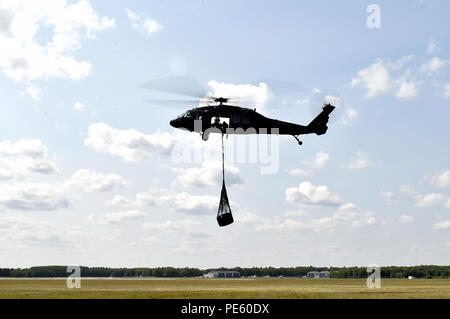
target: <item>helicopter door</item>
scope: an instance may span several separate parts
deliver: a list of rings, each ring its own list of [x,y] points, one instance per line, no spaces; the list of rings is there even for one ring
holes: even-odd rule
[[[251,117],[246,114],[242,114],[241,117],[241,127],[245,129],[248,129],[246,128],[250,127],[251,121]]]
[[[239,114],[232,114],[230,121],[230,126],[233,127],[238,127],[240,124],[241,119],[241,115]]]
[[[202,124],[202,130],[203,132],[207,130],[207,129],[211,127],[211,116],[205,115],[204,114],[201,118]]]
[[[234,128],[236,128],[240,127],[245,129],[249,127],[251,124],[251,118],[249,115],[245,114],[232,114],[230,120],[230,126]]]

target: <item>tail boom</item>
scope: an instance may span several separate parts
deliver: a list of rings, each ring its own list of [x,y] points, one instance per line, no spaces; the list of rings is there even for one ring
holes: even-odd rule
[[[326,104],[323,108],[322,112],[307,125],[307,128],[310,133],[314,133],[318,135],[322,135],[326,133],[328,128],[326,124],[328,123],[330,113],[336,108],[330,104]]]

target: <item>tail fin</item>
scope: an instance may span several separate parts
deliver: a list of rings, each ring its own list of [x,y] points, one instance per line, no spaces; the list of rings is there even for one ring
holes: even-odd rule
[[[328,123],[330,113],[336,108],[329,103],[323,106],[323,111],[315,118],[309,123],[307,127],[310,129],[311,133],[315,133],[319,135],[325,134],[328,128],[326,124]]]

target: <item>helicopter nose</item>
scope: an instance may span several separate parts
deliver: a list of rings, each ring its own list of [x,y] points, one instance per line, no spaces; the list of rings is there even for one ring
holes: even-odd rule
[[[170,125],[175,128],[177,127],[176,121],[177,123],[176,119],[174,119],[170,121]]]

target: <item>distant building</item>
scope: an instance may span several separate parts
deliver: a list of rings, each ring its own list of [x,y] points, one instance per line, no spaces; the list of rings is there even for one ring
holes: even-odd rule
[[[330,278],[330,272],[328,271],[320,271],[322,272],[314,271],[310,271],[309,273],[308,271],[306,278]]]
[[[240,273],[237,271],[211,271],[208,273],[203,275],[203,277],[208,278],[238,278],[240,277]]]
[[[408,279],[413,279],[415,277],[411,276],[408,276]]]

